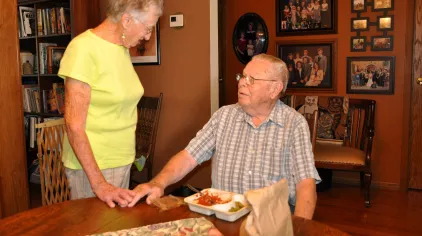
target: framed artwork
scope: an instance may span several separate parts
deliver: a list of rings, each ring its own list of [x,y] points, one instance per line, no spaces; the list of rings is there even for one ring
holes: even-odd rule
[[[246,13],[238,19],[233,32],[232,40],[233,48],[238,59],[238,60],[244,64],[247,64],[251,59],[255,55],[267,52],[268,44],[268,30],[266,25],[264,21],[258,14],[254,13]]]
[[[367,0],[351,0],[351,4],[352,4],[351,6],[352,12],[366,12],[367,10]]]
[[[347,57],[347,87],[346,89],[348,94],[394,94],[395,70],[395,56],[390,56],[386,57]]]
[[[276,46],[277,50],[277,56],[283,60],[287,65],[289,76],[287,87],[287,93],[292,92],[335,92],[336,88],[336,51],[336,40],[316,40],[310,44],[308,39],[306,42],[277,42]]]
[[[371,39],[371,50],[374,51],[392,51],[393,49],[393,36],[372,36]]]
[[[382,31],[388,31],[393,30],[394,26],[394,16],[378,16],[377,19],[377,30]]]
[[[47,49],[47,74],[57,74],[59,70],[60,66],[60,63],[66,49],[66,47],[60,46],[48,46]]]
[[[369,29],[369,17],[362,17],[360,18],[352,18],[351,21],[351,30],[352,32],[363,31],[368,31]]]
[[[394,8],[394,0],[373,0],[372,3],[372,11],[380,11],[393,10]]]
[[[130,54],[132,63],[135,65],[160,65],[160,31],[159,22],[158,22],[151,34],[150,38],[148,41],[144,40],[140,42],[137,46],[129,49]]]
[[[277,36],[301,35],[320,34],[332,34],[337,33],[337,0],[323,0],[319,1],[309,0],[276,0],[276,32]]]
[[[364,36],[355,36],[351,37],[351,51],[354,52],[361,52],[366,51],[366,37]]]

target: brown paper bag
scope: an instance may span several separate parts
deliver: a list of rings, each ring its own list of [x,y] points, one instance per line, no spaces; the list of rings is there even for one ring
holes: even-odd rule
[[[293,229],[290,208],[288,204],[288,182],[283,178],[282,180],[270,186],[259,189],[247,191],[244,195],[251,206],[251,212],[242,224],[240,230],[240,236],[260,236],[279,235],[288,236],[293,235]]]

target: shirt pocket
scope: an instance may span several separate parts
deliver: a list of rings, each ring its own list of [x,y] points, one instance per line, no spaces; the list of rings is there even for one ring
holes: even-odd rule
[[[272,184],[278,181],[283,178],[287,178],[287,176],[285,168],[286,164],[286,160],[288,148],[284,147],[273,147],[268,148],[265,152],[263,159],[261,160],[260,171],[262,177],[266,185]]]

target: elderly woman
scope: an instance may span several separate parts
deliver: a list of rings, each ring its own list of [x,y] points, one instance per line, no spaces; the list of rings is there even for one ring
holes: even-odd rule
[[[148,40],[159,18],[162,14],[163,0],[108,0],[107,18],[94,29],[89,29],[74,38],[69,44],[62,59],[58,75],[65,80],[66,93],[65,108],[66,135],[63,142],[63,160],[71,194],[71,200],[96,196],[113,208],[116,203],[123,207],[133,200],[134,193],[128,189],[130,172],[130,168],[135,156],[135,133],[137,118],[137,104],[145,91],[132,65],[129,53],[129,48],[136,46],[140,40]]]

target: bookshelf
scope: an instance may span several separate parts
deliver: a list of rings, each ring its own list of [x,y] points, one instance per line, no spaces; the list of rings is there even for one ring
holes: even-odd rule
[[[62,118],[64,115],[64,87],[63,80],[57,76],[61,58],[69,42],[77,35],[87,29],[92,28],[100,23],[100,0],[89,0],[88,4],[86,0],[17,0],[17,11],[20,71],[22,84],[23,116],[25,127],[24,133],[27,162],[27,168],[32,170],[31,165],[37,158],[36,153],[37,146],[36,143],[36,135],[35,124],[52,119]]]

